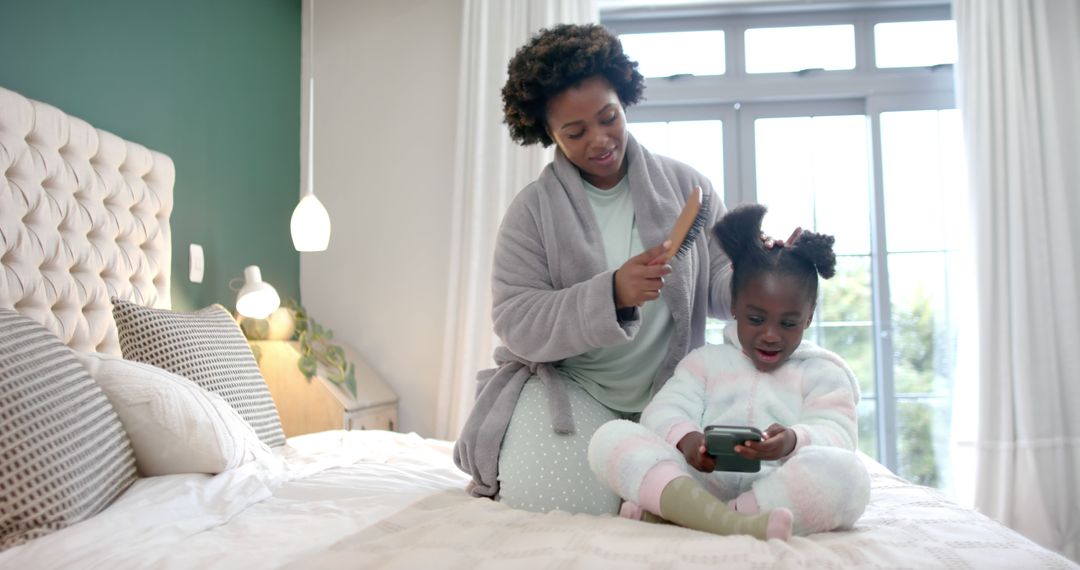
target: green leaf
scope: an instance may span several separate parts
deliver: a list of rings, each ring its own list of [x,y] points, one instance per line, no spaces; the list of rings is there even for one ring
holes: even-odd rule
[[[306,355],[300,358],[298,362],[299,369],[305,376],[309,380],[317,373],[317,363],[314,357]]]
[[[355,397],[357,396],[357,386],[355,376],[355,370],[353,364],[349,363],[345,378],[345,384],[348,393]]]
[[[353,364],[348,362],[343,348],[330,342],[333,337],[333,331],[324,327],[311,317],[300,303],[287,297],[282,303],[294,312],[294,323],[295,337],[298,341],[301,356],[298,362],[298,369],[310,380],[318,371],[319,362],[326,366],[327,379],[344,388],[355,397],[356,389],[355,370]]]
[[[245,317],[240,321],[240,327],[246,338],[253,340],[265,340],[269,333],[269,324],[267,320],[263,319],[256,319]]]

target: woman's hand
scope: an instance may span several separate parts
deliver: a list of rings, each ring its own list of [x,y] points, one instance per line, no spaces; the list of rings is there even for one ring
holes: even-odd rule
[[[664,264],[649,264],[663,254],[670,244],[669,240],[660,245],[645,251],[629,259],[616,271],[614,279],[615,295],[615,303],[617,309],[643,305],[644,303],[658,298],[660,290],[664,283],[664,276],[672,272],[670,265]]]
[[[678,443],[677,447],[683,454],[688,464],[689,464],[699,471],[707,473],[715,471],[716,466],[716,462],[715,458],[707,453],[705,442],[704,434],[700,432],[691,432],[683,437]]]
[[[802,228],[797,226],[787,240],[776,240],[769,236],[763,233],[761,235],[761,241],[766,249],[771,249],[775,247],[792,246],[802,233]]]
[[[761,442],[751,441],[745,442],[741,445],[736,445],[734,449],[737,454],[746,459],[768,461],[777,460],[787,456],[796,448],[797,436],[794,431],[778,423],[773,423],[764,433],[764,438]]]

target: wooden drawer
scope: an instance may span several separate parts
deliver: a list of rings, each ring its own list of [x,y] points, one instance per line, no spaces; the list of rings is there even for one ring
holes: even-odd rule
[[[396,404],[391,404],[352,411],[345,414],[344,423],[344,429],[372,429],[393,431],[398,424],[397,415],[397,408]]]

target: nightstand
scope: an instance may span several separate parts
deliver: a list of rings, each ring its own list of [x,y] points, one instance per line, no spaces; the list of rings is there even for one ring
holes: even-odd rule
[[[327,379],[321,366],[318,374],[308,381],[296,366],[300,354],[298,341],[248,341],[258,356],[259,367],[277,407],[286,437],[334,429],[370,429],[395,430],[398,424],[397,413],[397,396],[379,375],[351,349],[344,347],[348,360],[354,364],[358,395],[354,397]]]

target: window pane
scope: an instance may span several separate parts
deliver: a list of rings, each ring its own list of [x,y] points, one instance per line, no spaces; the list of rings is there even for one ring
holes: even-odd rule
[[[863,256],[838,256],[835,276],[831,279],[820,281],[820,298],[818,310],[819,317],[822,322],[864,323],[872,320],[871,261],[869,255]]]
[[[880,461],[878,452],[877,435],[877,404],[876,399],[864,396],[857,405],[858,421],[858,449],[864,453]]]
[[[873,396],[875,389],[874,374],[875,358],[872,323],[872,302],[870,256],[842,256],[838,258],[836,275],[831,280],[822,280],[815,328],[820,331],[810,338],[822,346],[837,353],[846,360],[859,380],[861,392],[866,397]]]
[[[888,259],[894,356],[894,386],[897,394],[925,394],[946,395],[950,394],[955,366],[956,344],[955,307],[948,294],[948,269],[946,252],[926,253],[890,253]]]
[[[855,64],[854,25],[830,25],[775,28],[757,28],[745,30],[746,69],[748,73],[766,73],[789,72],[811,69],[838,70],[853,69]]]
[[[619,35],[626,55],[639,63],[639,72],[646,77],[667,77],[680,74],[707,75],[721,75],[725,73],[725,53],[724,32],[720,30],[633,34]]]
[[[870,397],[874,395],[874,352],[872,323],[867,322],[853,325],[849,325],[837,323],[824,323],[820,324],[821,338],[819,345],[838,354],[848,363],[859,382],[860,392],[865,396]]]
[[[764,229],[769,235],[786,238],[796,226],[836,236],[836,254],[868,254],[870,250],[867,121],[863,115],[841,116],[768,118],[755,121],[756,153],[757,201],[771,208],[765,220]]]
[[[900,400],[897,406],[898,422],[898,439],[897,443],[898,465],[897,474],[916,484],[934,487],[939,486],[945,478],[947,468],[948,432],[949,404],[947,400],[939,398],[909,398]]]
[[[709,318],[706,322],[705,333],[705,341],[709,344],[724,344],[725,340],[723,336],[724,327],[730,322],[716,319]]]
[[[874,29],[876,66],[880,68],[917,67],[956,63],[957,57],[957,40],[955,20],[938,21],[896,22],[875,24]]]
[[[628,128],[637,141],[653,153],[670,157],[692,166],[709,179],[717,193],[722,197],[724,193],[723,138],[723,125],[721,120],[703,120],[701,121],[641,122],[628,123]]]
[[[885,199],[887,243],[890,252],[939,250],[963,243],[962,224],[947,223],[956,214],[966,186],[966,176],[959,113],[955,110],[930,110],[881,113],[882,163]]]

